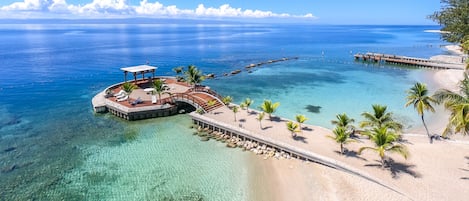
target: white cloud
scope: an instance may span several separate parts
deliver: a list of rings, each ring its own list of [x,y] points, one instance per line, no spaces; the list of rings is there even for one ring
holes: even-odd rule
[[[92,17],[111,17],[115,16],[130,17],[179,17],[202,18],[208,17],[227,18],[293,18],[314,19],[315,17],[310,13],[300,16],[292,15],[284,13],[274,13],[270,11],[255,10],[238,8],[234,8],[227,4],[222,5],[218,8],[210,7],[206,7],[200,3],[196,9],[180,9],[173,5],[166,6],[156,1],[152,3],[147,0],[141,0],[139,5],[135,6],[129,5],[128,0],[94,0],[90,3],[83,5],[77,5],[67,4],[66,0],[23,0],[23,2],[17,2],[6,6],[0,7],[0,11],[4,11],[11,14],[10,16],[18,16],[22,13],[27,13],[36,12],[32,17],[43,16],[50,16],[54,14],[61,14],[61,16],[68,16],[69,18]],[[2,15],[9,16],[7,13]]]

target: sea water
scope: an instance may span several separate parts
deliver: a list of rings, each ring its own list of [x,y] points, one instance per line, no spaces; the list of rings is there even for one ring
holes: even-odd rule
[[[418,124],[418,117],[411,108],[404,108],[405,92],[414,82],[423,80],[418,74],[425,70],[355,62],[352,54],[359,52],[380,52],[390,54],[424,57],[445,53],[440,46],[444,44],[437,33],[423,32],[429,29],[439,29],[434,26],[334,26],[314,25],[217,23],[190,23],[124,24],[0,24],[0,155],[1,200],[194,200],[247,200],[257,188],[249,185],[251,172],[249,154],[238,149],[229,149],[219,142],[202,142],[192,134],[190,118],[185,115],[131,122],[109,115],[93,114],[90,101],[92,97],[109,85],[123,80],[123,74],[118,68],[146,63],[158,66],[157,75],[174,75],[171,68],[193,64],[206,73],[214,73],[218,78],[204,82],[223,95],[231,95],[237,104],[249,96],[255,101],[252,107],[257,107],[265,98],[282,104],[274,114],[293,119],[296,114],[304,114],[310,119],[306,122],[332,129],[330,122],[338,113],[345,113],[359,121],[362,112],[371,110],[371,104],[383,104],[409,128]],[[284,57],[299,57],[292,60],[257,67],[248,72],[243,66]],[[234,76],[222,76],[236,69],[244,71]]]

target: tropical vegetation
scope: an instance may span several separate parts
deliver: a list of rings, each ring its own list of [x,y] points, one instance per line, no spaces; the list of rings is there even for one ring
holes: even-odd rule
[[[234,121],[236,122],[237,121],[236,114],[237,113],[239,112],[239,107],[238,106],[234,106],[233,108],[232,106],[232,110],[234,114]]]
[[[353,142],[356,140],[350,139],[350,134],[345,127],[339,126],[337,126],[333,131],[334,136],[329,135],[328,137],[334,140],[335,140],[335,142],[339,143],[340,147],[340,153],[343,154],[344,154],[344,145],[351,142]]]
[[[300,132],[302,129],[302,125],[305,121],[309,120],[308,119],[305,115],[299,114],[295,116],[296,120],[299,124]]]
[[[153,81],[152,86],[154,90],[153,89],[153,93],[157,93],[158,95],[158,101],[162,100],[161,99],[161,96],[164,91],[168,90],[168,88],[161,79],[157,79]]]
[[[245,108],[249,114],[249,106],[253,104],[254,101],[252,99],[248,98],[246,98],[241,104],[240,106],[243,108]]]
[[[409,155],[409,153],[407,149],[404,145],[396,143],[399,137],[399,135],[391,130],[387,130],[389,129],[385,126],[381,127],[376,127],[371,130],[367,130],[364,135],[368,136],[371,141],[374,145],[374,147],[367,147],[369,146],[361,147],[358,151],[359,156],[364,150],[371,150],[377,152],[381,160],[381,165],[384,169],[386,162],[386,152],[390,152],[395,153],[402,155],[406,160]]]
[[[343,127],[348,130],[353,130],[354,128],[355,127],[351,124],[355,122],[355,120],[354,119],[347,116],[346,113],[342,113],[344,114],[337,114],[336,116],[336,120],[331,120],[331,122],[332,124],[337,126],[338,127]]]
[[[377,128],[386,127],[392,129],[397,132],[401,131],[403,127],[403,125],[393,119],[392,113],[385,111],[387,110],[387,106],[380,105],[378,104],[374,104],[373,106],[372,104],[373,112],[365,112],[361,114],[361,115],[366,119],[361,122],[360,123],[360,127],[363,128],[368,128],[379,127]]]
[[[441,10],[437,11],[430,15],[428,17],[442,26],[442,35],[443,39],[449,42],[456,43],[463,43],[469,40],[469,0],[441,0],[442,6]]]
[[[230,96],[225,96],[224,98],[223,96],[222,102],[227,106],[231,105],[229,104],[232,103],[233,99],[231,96]]]
[[[281,104],[278,102],[274,103],[273,104],[271,100],[264,100],[260,107],[261,110],[269,115],[269,118],[272,122],[272,113],[274,113],[279,106]]]
[[[138,88],[136,85],[130,82],[126,82],[122,85],[122,89],[129,95],[133,92],[132,91]]]
[[[260,128],[263,129],[262,122],[263,118],[264,120],[265,114],[264,112],[260,112],[257,117],[256,119],[259,121]]]
[[[186,76],[186,81],[190,84],[194,86],[194,87],[198,85],[203,81],[205,80],[205,76],[203,76],[202,71],[198,70],[196,66],[192,65],[189,65],[188,68],[189,69],[185,72],[184,72]]]
[[[292,137],[296,137],[297,135],[296,133],[300,132],[299,128],[299,124],[291,121],[288,121],[286,124],[288,130],[291,132],[292,136]]]
[[[449,121],[443,133],[443,136],[454,133],[461,133],[465,135],[469,134],[469,77],[467,73],[465,73],[464,78],[459,84],[459,93],[455,92],[445,89],[441,89],[436,92],[433,96],[439,104],[443,103],[446,109],[450,111]]]
[[[436,103],[436,100],[432,97],[428,95],[428,90],[425,84],[421,83],[415,83],[413,87],[409,88],[411,89],[407,91],[407,101],[405,105],[407,107],[411,105],[413,105],[414,108],[420,116],[423,124],[426,130],[427,135],[431,143],[433,142],[433,138],[429,131],[424,119],[424,112],[426,111],[435,112],[435,110],[432,104]]]

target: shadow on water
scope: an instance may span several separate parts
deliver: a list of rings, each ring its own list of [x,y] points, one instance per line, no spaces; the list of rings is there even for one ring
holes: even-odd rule
[[[312,105],[308,105],[304,108],[309,112],[314,113],[320,113],[320,109],[323,107],[319,106]]]

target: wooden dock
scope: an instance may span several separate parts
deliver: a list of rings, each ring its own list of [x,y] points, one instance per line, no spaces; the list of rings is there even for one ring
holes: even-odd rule
[[[383,63],[399,65],[413,66],[416,67],[436,69],[465,69],[465,63],[447,63],[440,61],[433,60],[422,58],[418,58],[387,54],[375,53],[369,53],[361,54],[363,53],[358,53],[354,55],[355,60],[360,61],[370,62],[377,63]]]

